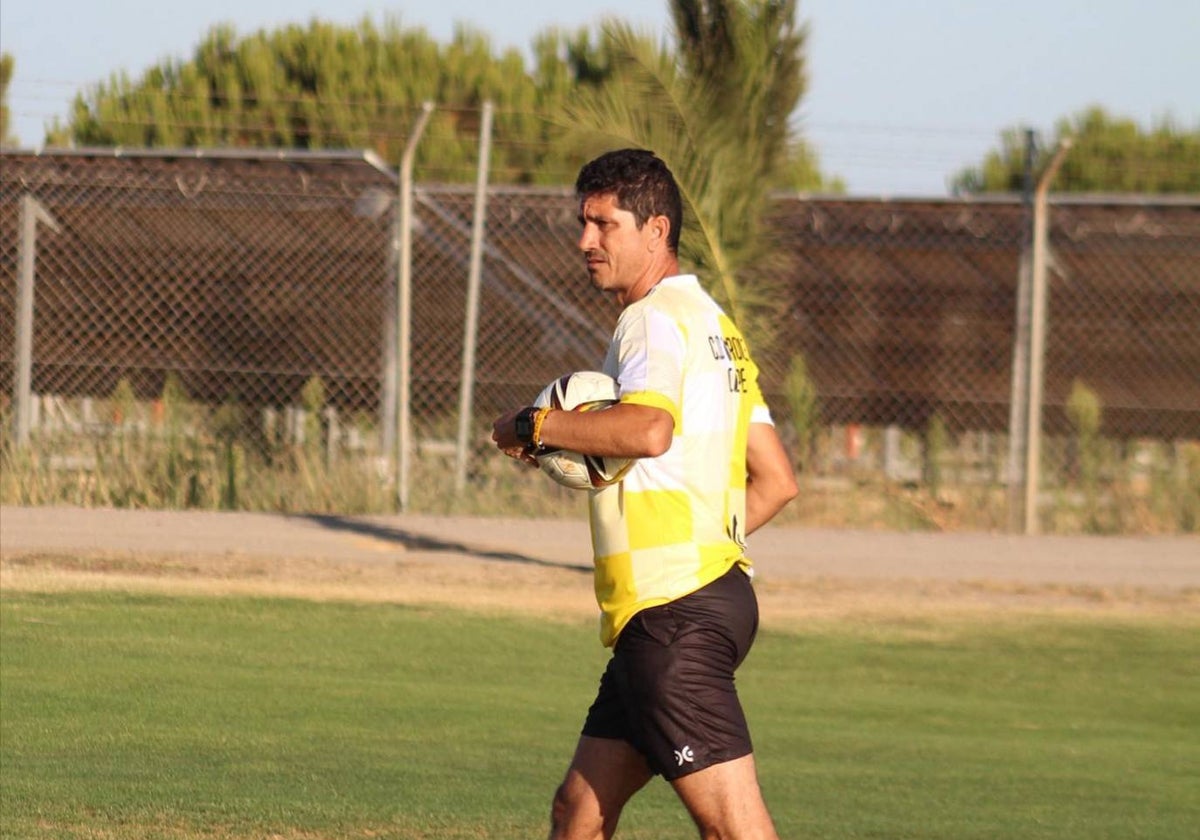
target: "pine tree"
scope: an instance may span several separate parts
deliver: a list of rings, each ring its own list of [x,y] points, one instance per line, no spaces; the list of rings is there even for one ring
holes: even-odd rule
[[[1093,107],[1059,121],[1051,138],[1038,140],[1037,146],[1044,149],[1055,148],[1063,137],[1072,137],[1072,146],[1055,179],[1054,190],[1064,192],[1122,193],[1200,193],[1200,126],[1187,130],[1166,119],[1147,132],[1131,119],[1111,116],[1103,108]],[[1019,192],[1023,187],[1025,150],[1024,132],[1014,128],[1002,133],[999,149],[991,151],[980,165],[961,172],[953,181],[954,191],[962,193]]]

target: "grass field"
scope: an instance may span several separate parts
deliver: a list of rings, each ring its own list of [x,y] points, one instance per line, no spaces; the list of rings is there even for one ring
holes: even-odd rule
[[[596,642],[593,622],[561,617],[480,614],[431,606],[99,591],[36,592],[6,589],[0,602],[0,837],[14,838],[331,840],[335,838],[530,838],[544,837],[549,796],[561,776],[606,655]],[[1125,618],[1046,615],[998,621],[931,616],[866,624],[848,617],[820,622],[819,630],[765,631],[738,679],[756,740],[764,789],[784,838],[991,838],[1111,840],[1196,837],[1200,809],[1200,622],[1175,615]],[[695,836],[668,787],[655,781],[627,810],[619,837],[663,840]]]

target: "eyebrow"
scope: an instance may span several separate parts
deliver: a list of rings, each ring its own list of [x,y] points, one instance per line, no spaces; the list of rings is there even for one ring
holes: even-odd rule
[[[612,216],[601,213],[591,213],[589,216],[581,212],[577,216],[577,220],[581,226],[590,221],[599,224],[613,221]]]

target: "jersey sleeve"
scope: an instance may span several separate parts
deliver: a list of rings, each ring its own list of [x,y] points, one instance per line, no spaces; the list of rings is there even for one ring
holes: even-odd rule
[[[651,307],[641,307],[635,312],[627,312],[631,317],[623,317],[618,324],[614,345],[616,354],[614,375],[619,384],[619,399],[623,402],[657,407],[665,410],[671,415],[676,429],[681,422],[682,388],[686,349],[686,338],[680,325],[668,315]]]

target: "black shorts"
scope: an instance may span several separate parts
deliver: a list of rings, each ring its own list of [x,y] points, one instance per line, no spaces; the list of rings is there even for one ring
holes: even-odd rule
[[[622,630],[582,730],[585,736],[625,740],[645,757],[652,771],[669,780],[752,753],[748,726],[734,685],[734,672],[748,653],[758,629],[758,607],[750,577],[737,565],[718,580],[678,600],[638,612]]]

